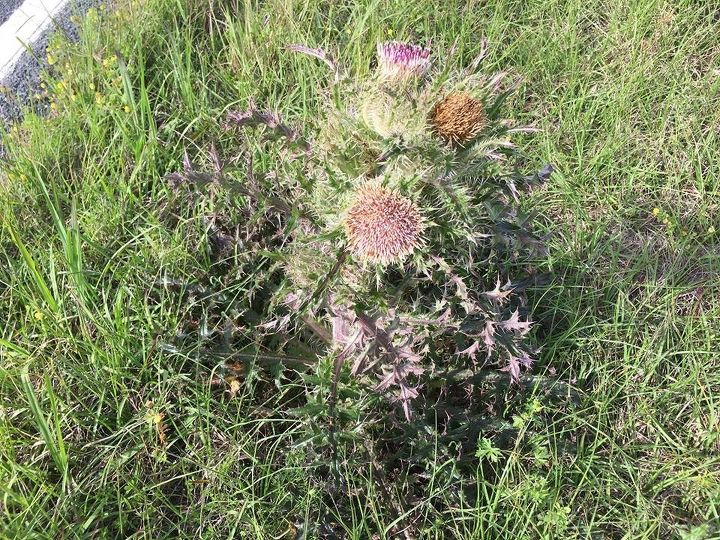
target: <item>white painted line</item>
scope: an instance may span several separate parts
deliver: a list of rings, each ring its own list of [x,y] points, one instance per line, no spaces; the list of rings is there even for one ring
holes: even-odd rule
[[[28,46],[35,42],[50,25],[53,17],[58,12],[66,5],[68,0],[26,0],[0,27],[0,81],[10,74],[14,66]]]

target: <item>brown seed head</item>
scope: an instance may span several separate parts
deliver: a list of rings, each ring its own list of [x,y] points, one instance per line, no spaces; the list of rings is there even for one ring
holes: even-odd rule
[[[459,92],[450,94],[437,103],[432,110],[430,119],[436,134],[450,144],[463,145],[476,136],[486,125],[486,116],[482,103],[465,92]]]
[[[366,184],[357,191],[354,202],[348,211],[344,222],[345,230],[351,251],[360,258],[383,264],[397,262],[411,253],[419,245],[422,228],[420,212],[411,200],[384,187],[374,184]]]

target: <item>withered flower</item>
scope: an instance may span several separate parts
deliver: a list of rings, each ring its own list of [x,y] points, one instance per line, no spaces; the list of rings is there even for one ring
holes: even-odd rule
[[[436,134],[448,143],[461,146],[472,140],[486,125],[487,119],[482,103],[465,92],[458,92],[447,95],[434,106],[430,115],[430,121]]]

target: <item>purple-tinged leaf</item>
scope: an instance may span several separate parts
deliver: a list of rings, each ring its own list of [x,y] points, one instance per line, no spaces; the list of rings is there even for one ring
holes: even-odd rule
[[[241,127],[255,127],[263,125],[280,137],[284,137],[288,142],[297,145],[306,151],[310,148],[307,142],[302,139],[297,131],[283,122],[277,113],[270,111],[257,109],[252,102],[247,110],[231,111],[227,112],[224,128],[229,130],[230,129]]]
[[[404,381],[406,381],[409,376],[414,375],[418,376],[423,374],[426,370],[421,366],[409,362],[395,365],[381,378],[381,380],[376,387],[376,390],[381,391],[387,390],[391,385],[398,385]]]
[[[485,327],[482,333],[483,341],[484,345],[485,345],[488,357],[491,355],[494,349],[496,342],[494,337],[495,333],[495,324],[493,321],[487,320],[485,324]]]
[[[472,359],[472,360],[476,360],[477,353],[480,348],[480,343],[475,340],[470,346],[456,353],[458,355],[466,355]]]
[[[313,48],[300,44],[287,45],[287,49],[291,51],[307,55],[315,58],[325,63],[334,74],[335,82],[338,82],[340,78],[340,71],[337,64],[330,54],[321,48]]]
[[[480,63],[484,60],[487,55],[488,51],[488,46],[487,39],[482,38],[480,42],[480,51],[478,55],[471,61],[466,70],[466,75],[472,75],[478,70]]]
[[[510,318],[504,321],[497,323],[498,327],[504,330],[509,331],[517,332],[521,335],[525,335],[530,329],[532,322],[528,320],[522,322],[520,319],[518,310],[516,309],[512,314]]]
[[[518,358],[512,355],[510,355],[507,366],[506,366],[501,370],[509,372],[512,382],[519,382],[520,372],[520,363]]]
[[[488,291],[481,293],[486,297],[496,304],[502,305],[512,293],[513,290],[509,281],[501,289],[500,282],[499,278],[496,283],[496,287],[492,291]]]
[[[534,360],[527,353],[523,352],[520,356],[509,355],[507,366],[503,367],[501,371],[509,372],[512,381],[518,383],[520,378],[521,368],[528,370],[531,368]]]

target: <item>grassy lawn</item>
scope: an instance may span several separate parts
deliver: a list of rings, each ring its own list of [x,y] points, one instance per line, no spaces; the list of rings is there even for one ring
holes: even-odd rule
[[[118,0],[115,10],[90,13],[78,44],[55,43],[41,105],[48,116],[29,115],[1,141],[7,154],[0,171],[0,538],[513,538],[720,539],[720,12],[711,2],[643,0],[346,1],[316,0]],[[166,174],[182,170],[185,152],[203,170],[212,168],[214,144],[227,161],[251,153],[256,168],[270,170],[283,155],[250,130],[238,135],[222,128],[228,112],[256,103],[311,136],[330,97],[331,73],[323,63],[285,48],[296,43],[325,48],[353,75],[370,72],[377,42],[390,38],[432,44],[435,64],[466,67],[488,42],[481,72],[505,71],[521,84],[504,105],[503,116],[538,129],[515,138],[529,172],[551,163],[556,170],[547,182],[522,195],[522,207],[537,214],[535,225],[547,239],[547,255],[535,263],[552,277],[526,293],[540,352],[531,373],[512,386],[500,371],[490,407],[504,428],[484,427],[462,475],[455,470],[457,455],[439,445],[422,468],[399,459],[391,468],[353,459],[353,442],[345,445],[334,482],[310,433],[315,427],[301,411],[315,401],[324,366],[279,365],[271,354],[240,364],[223,357],[241,318],[233,306],[254,304],[278,268],[249,238],[239,242],[246,202],[230,190],[184,191],[166,180]],[[219,258],[217,244],[235,238],[234,246]]]

